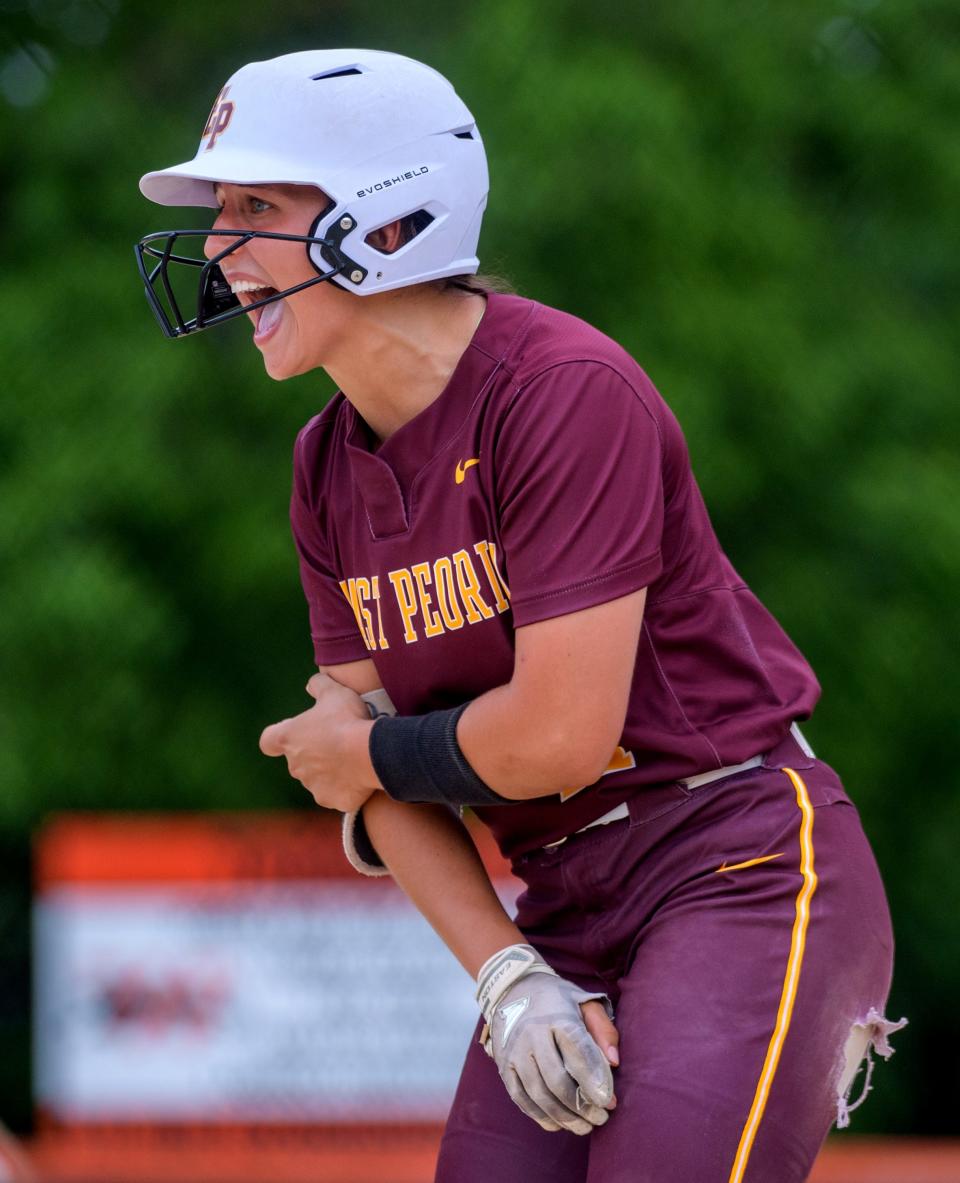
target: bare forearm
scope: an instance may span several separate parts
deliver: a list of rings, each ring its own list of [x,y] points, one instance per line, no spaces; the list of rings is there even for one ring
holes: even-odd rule
[[[363,815],[368,834],[395,880],[473,978],[483,964],[497,950],[526,939],[505,913],[470,837],[463,826],[442,806],[400,804],[378,792],[364,806]]]

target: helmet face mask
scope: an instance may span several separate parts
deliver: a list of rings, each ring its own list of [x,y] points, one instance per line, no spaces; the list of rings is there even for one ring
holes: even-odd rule
[[[347,215],[337,222],[337,232],[325,238],[315,235],[316,223],[309,234],[303,235],[227,229],[193,229],[154,232],[145,236],[135,247],[137,265],[151,307],[166,337],[180,337],[226,322],[312,286],[347,274],[353,283],[361,282],[366,272],[344,253],[339,244],[355,225]],[[312,278],[245,306],[235,296],[220,267],[223,260],[255,238],[305,243],[309,264],[318,273]],[[195,244],[200,246],[216,236],[226,239],[224,248],[209,258],[180,252]],[[180,285],[170,271],[171,265],[191,276],[200,271],[195,292],[188,285],[187,296],[179,295]],[[193,316],[185,315],[183,306],[191,294],[196,301]],[[325,271],[316,264],[317,253],[326,265]]]
[[[140,187],[147,197],[161,204],[216,207],[215,184],[314,186],[331,200],[305,235],[273,234],[257,230],[173,230],[146,235],[136,246],[137,265],[150,304],[166,336],[179,337],[218,324],[320,282],[329,282],[361,296],[473,272],[480,266],[475,252],[488,186],[485,152],[471,115],[448,82],[428,66],[396,54],[354,49],[299,52],[241,68],[221,91],[208,118],[195,159],[142,177]],[[219,266],[230,254],[255,238],[279,238],[303,243],[315,277],[243,307],[231,290]],[[388,252],[376,245],[376,231],[397,221],[414,228],[397,248]],[[230,240],[211,260],[182,251],[218,235]],[[178,274],[189,276],[197,285],[183,296]]]

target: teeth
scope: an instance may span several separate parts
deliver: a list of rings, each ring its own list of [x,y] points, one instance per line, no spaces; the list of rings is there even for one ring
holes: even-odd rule
[[[263,285],[252,281],[242,280],[237,280],[230,284],[231,290],[235,295],[245,293],[263,290],[266,285]]]

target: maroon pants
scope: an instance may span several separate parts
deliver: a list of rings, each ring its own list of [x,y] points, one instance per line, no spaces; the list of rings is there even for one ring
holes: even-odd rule
[[[881,881],[856,811],[831,768],[805,756],[790,736],[759,767],[691,791],[677,784],[653,789],[632,801],[630,818],[581,832],[561,845],[519,858],[515,870],[527,887],[519,901],[518,925],[556,971],[587,989],[607,991],[615,1005],[622,1063],[615,1073],[617,1105],[607,1124],[586,1136],[545,1132],[513,1105],[490,1058],[472,1042],[441,1147],[436,1183],[779,1183],[804,1181],[831,1123],[844,1115],[848,1078],[873,1040],[882,1052],[888,1026],[882,1018],[892,972],[892,933]]]

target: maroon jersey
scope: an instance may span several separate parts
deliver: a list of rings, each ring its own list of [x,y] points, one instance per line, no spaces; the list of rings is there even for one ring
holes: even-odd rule
[[[516,296],[491,295],[485,315],[442,395],[377,448],[366,423],[339,393],[296,439],[291,517],[318,664],[331,665],[371,657],[400,715],[459,705],[511,680],[515,629],[649,588],[624,732],[607,771],[593,786],[531,801],[477,809],[509,857],[568,835],[650,785],[741,762],[776,745],[794,719],[808,717],[820,692],[804,658],[734,570],[716,540],[675,418],[638,364],[614,342],[579,319]]]

